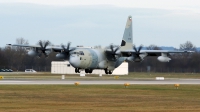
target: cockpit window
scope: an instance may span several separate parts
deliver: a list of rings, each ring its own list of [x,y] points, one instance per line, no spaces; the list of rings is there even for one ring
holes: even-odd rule
[[[71,54],[79,54],[79,52],[74,52]]]
[[[80,56],[81,55],[84,55],[83,51],[79,51]]]
[[[74,52],[71,54],[83,55],[84,55],[83,51],[78,51],[80,52]]]

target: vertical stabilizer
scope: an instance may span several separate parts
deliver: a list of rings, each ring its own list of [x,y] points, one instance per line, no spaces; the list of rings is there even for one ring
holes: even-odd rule
[[[133,42],[132,38],[133,40],[132,35],[132,17],[130,16],[128,16],[127,21],[124,32],[123,38],[121,43],[121,47],[120,50],[128,50],[133,49]]]

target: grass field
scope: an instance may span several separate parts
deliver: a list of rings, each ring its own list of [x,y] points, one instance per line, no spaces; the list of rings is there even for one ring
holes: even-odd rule
[[[200,73],[153,73],[141,72],[143,73],[137,72],[132,72],[128,74],[130,75],[121,75],[120,74],[119,79],[127,80],[134,79],[140,80],[138,79],[155,79],[155,77],[175,78],[193,78],[200,79]],[[41,72],[35,73],[13,73],[2,73],[4,72],[0,73],[0,76],[4,76],[5,79],[61,79],[61,74],[52,74],[48,72],[39,73]],[[81,78],[79,74],[63,74],[66,76],[66,80],[76,79],[77,80],[83,80],[81,79],[88,80],[109,80],[114,79],[114,75],[104,75],[101,77],[100,78],[98,74],[86,74],[86,76]]]
[[[103,111],[110,112],[158,112],[189,112],[193,111],[200,112],[200,85],[180,85],[179,89],[175,89],[173,85],[130,85],[127,89],[122,85],[81,85],[77,86],[73,85],[0,85],[0,112],[75,112],[105,112]]]

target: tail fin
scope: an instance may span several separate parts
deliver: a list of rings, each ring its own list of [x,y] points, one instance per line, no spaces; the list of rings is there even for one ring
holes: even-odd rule
[[[120,50],[128,50],[133,49],[133,42],[132,38],[133,40],[132,35],[132,17],[130,16],[128,16],[127,21],[124,32],[123,38],[121,43],[121,47]]]

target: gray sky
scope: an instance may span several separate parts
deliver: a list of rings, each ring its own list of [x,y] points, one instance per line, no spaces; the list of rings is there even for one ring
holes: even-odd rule
[[[16,38],[22,37],[29,41],[30,44],[35,44],[40,40],[48,40],[57,45],[63,44],[67,44],[69,41],[72,42],[72,46],[82,45],[87,46],[92,46],[99,45],[106,46],[112,43],[115,44],[120,45],[124,30],[127,16],[132,15],[133,25],[133,41],[138,47],[141,43],[146,46],[153,44],[160,46],[173,46],[178,48],[180,44],[190,41],[196,46],[199,47],[200,41],[200,0],[124,0],[83,0],[59,0],[0,0],[0,39],[1,37],[0,46],[2,47],[9,43],[15,43]]]

